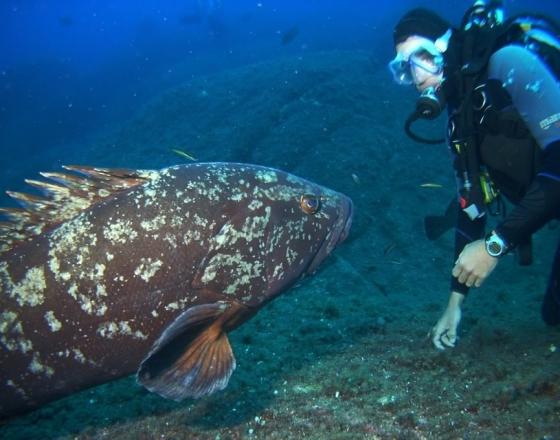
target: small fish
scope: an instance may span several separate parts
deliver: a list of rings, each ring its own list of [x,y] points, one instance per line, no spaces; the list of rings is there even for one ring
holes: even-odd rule
[[[197,161],[197,159],[195,157],[188,153],[182,150],[176,149],[171,149],[172,151],[178,155],[186,158],[192,161]]]
[[[354,173],[351,174],[352,180],[353,180],[355,184],[359,185],[360,183],[360,179],[358,175]]]
[[[420,185],[420,187],[425,188],[440,188],[444,187],[440,184],[434,183],[427,182],[429,183],[424,183]]]
[[[299,27],[296,25],[286,31],[282,33],[281,38],[282,45],[286,45],[290,43],[298,36],[299,32]]]
[[[60,26],[63,27],[71,27],[74,23],[73,17],[66,15],[64,16],[59,17],[58,21]]]
[[[384,251],[384,255],[386,256],[392,252],[397,246],[396,243],[392,243],[385,247]]]

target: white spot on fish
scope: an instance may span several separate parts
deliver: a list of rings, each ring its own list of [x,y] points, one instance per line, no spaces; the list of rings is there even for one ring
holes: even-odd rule
[[[93,299],[86,295],[88,294],[79,293],[75,284],[71,286],[72,291],[71,294],[79,303],[82,310],[88,314],[91,315],[103,316],[106,312],[108,308],[106,304],[101,301],[101,297],[107,296],[104,285],[100,284],[96,284],[96,295]]]
[[[35,374],[44,374],[48,377],[50,377],[54,375],[54,370],[50,367],[42,364],[39,355],[35,353],[31,362],[28,367],[29,371]]]
[[[68,291],[69,295],[76,300],[77,300],[78,290],[77,286],[74,282],[69,288]]]
[[[146,187],[144,191],[144,197],[145,195],[144,201],[144,205],[145,207],[149,206],[153,204],[157,201],[157,192],[155,189]]]
[[[82,364],[84,364],[86,363],[86,359],[82,352],[78,349],[75,349],[74,347],[73,351],[74,355],[74,359],[78,362]]]
[[[94,272],[90,275],[90,279],[94,281],[98,281],[103,279],[105,269],[105,265],[97,263],[96,262]]]
[[[168,243],[171,247],[171,248],[176,249],[177,247],[177,237],[174,235],[167,233],[163,238],[164,241]]]
[[[184,298],[180,300],[175,302],[170,303],[164,307],[167,311],[176,310],[181,310],[185,308],[185,306],[189,303],[190,299],[188,298]],[[196,298],[197,297],[195,297],[191,299],[195,302]]]
[[[281,264],[277,264],[279,265],[275,266],[272,276],[272,278],[277,280],[282,278],[284,274],[283,269],[283,265]]]
[[[59,260],[55,257],[54,257],[49,260],[49,267],[52,273],[56,275],[59,272],[60,266]]]
[[[214,242],[215,242],[217,248],[223,246],[225,242],[226,244],[227,237],[232,234],[233,229],[233,225],[229,222],[224,224],[218,233],[214,238]]]
[[[224,293],[229,294],[235,294],[240,285],[246,285],[250,284],[252,279],[262,276],[263,269],[263,265],[261,261],[257,261],[251,262],[243,260],[242,255],[238,253],[234,255],[224,254],[217,254],[212,257],[205,268],[204,273],[201,278],[201,282],[208,283],[214,280],[220,270],[231,274],[231,278],[234,282],[225,288]]]
[[[56,318],[53,311],[50,311],[46,312],[44,317],[52,332],[56,332],[60,330],[62,326],[61,322]]]
[[[193,217],[193,221],[195,225],[200,227],[202,228],[206,228],[208,223],[208,220],[199,216],[200,215],[196,214]]]
[[[118,330],[118,325],[113,322],[105,322],[107,323],[103,323],[97,328],[97,333],[103,337],[109,339],[113,339],[116,334],[117,334]]]
[[[230,196],[230,200],[236,202],[241,202],[247,195],[248,194],[238,191],[236,192]]]
[[[12,388],[26,400],[28,399],[28,397],[24,390],[11,380],[7,380],[6,383],[6,385]]]
[[[93,311],[95,304],[91,299],[86,296],[82,294],[79,295],[80,308],[88,314],[93,314]]]
[[[113,244],[125,244],[129,241],[134,240],[138,235],[138,233],[132,229],[132,222],[128,220],[119,220],[114,223],[103,229],[103,236]]]
[[[166,306],[165,307],[166,310],[178,310],[179,308],[179,304],[177,302],[173,302],[171,303],[170,303]]]
[[[145,231],[150,232],[155,231],[159,229],[166,224],[165,216],[161,215],[159,215],[154,218],[150,220],[143,220],[140,224],[140,225]]]
[[[296,252],[290,248],[286,248],[286,260],[290,266],[293,265],[294,262],[298,256],[297,252]]]
[[[150,258],[141,258],[141,262],[139,266],[135,269],[134,274],[139,277],[147,283],[153,277],[163,264],[163,262],[159,260],[153,260]]]
[[[278,179],[277,174],[275,171],[271,170],[260,170],[256,172],[256,179],[259,180],[264,183],[276,183]]]
[[[15,330],[14,323],[16,323],[18,315],[14,312],[10,311],[5,311],[0,314],[0,333],[4,335],[8,333],[11,330]],[[21,326],[17,332],[17,333],[21,333]]]
[[[68,263],[73,263],[66,260],[68,255],[75,255],[78,266],[83,260],[83,256],[90,253],[90,247],[96,246],[97,238],[96,234],[89,232],[93,227],[92,223],[88,220],[85,213],[82,214],[68,222],[61,224],[58,228],[53,231],[50,242],[49,256],[57,258],[61,261]],[[58,279],[58,274],[54,271],[55,279]],[[75,251],[79,249],[80,253]]]
[[[252,200],[250,204],[248,206],[249,209],[253,211],[258,209],[262,207],[263,206],[263,202],[257,199],[253,200]]]
[[[0,343],[9,351],[19,351],[25,354],[33,349],[33,345],[31,341],[27,340],[24,336],[23,328],[21,322],[18,321],[18,316],[15,312],[5,311],[0,314]]]
[[[19,342],[19,348],[20,352],[24,353],[24,354],[29,352],[33,349],[33,345],[31,341],[25,339],[21,339]]]
[[[0,264],[0,278],[2,281],[3,287],[10,297],[15,299],[20,306],[28,305],[33,307],[41,304],[45,301],[44,294],[46,287],[46,282],[45,278],[44,267],[35,267],[27,270],[23,279],[17,283],[13,282],[9,273],[7,264],[4,262]]]
[[[107,294],[105,286],[102,284],[97,284],[96,289],[96,294],[98,297],[103,296],[107,296]]]
[[[144,340],[148,337],[139,330],[133,330],[130,325],[128,321],[120,321],[119,323],[111,322],[102,323],[97,329],[97,333],[103,337],[108,339],[112,339],[118,336],[126,336],[131,337],[135,339]]]

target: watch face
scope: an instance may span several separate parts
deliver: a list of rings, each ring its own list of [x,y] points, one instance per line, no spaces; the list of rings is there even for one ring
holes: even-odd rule
[[[487,249],[489,254],[493,256],[497,256],[501,254],[502,250],[502,248],[499,243],[498,243],[494,241],[490,241],[487,245]]]

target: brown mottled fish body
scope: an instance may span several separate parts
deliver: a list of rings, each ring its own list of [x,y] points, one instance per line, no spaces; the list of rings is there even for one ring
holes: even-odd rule
[[[8,215],[20,221],[16,226],[6,223],[0,262],[0,418],[17,414],[84,388],[138,371],[138,381],[150,390],[177,400],[209,394],[225,387],[236,364],[226,335],[301,277],[315,268],[348,233],[352,209],[348,197],[279,170],[246,164],[198,163],[176,166],[157,171],[140,171],[73,168],[86,174],[84,178],[71,175],[48,175],[60,183],[46,189],[52,199],[14,195],[28,205],[25,211],[6,210]]]

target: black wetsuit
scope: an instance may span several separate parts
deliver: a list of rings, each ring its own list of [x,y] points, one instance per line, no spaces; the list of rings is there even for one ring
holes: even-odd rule
[[[481,164],[487,167],[500,191],[516,206],[495,228],[509,248],[514,248],[551,220],[560,217],[560,83],[540,58],[524,47],[511,45],[502,48],[492,55],[489,61],[485,84],[500,85],[494,88],[498,94],[506,95],[506,100],[502,100],[502,113],[516,112],[523,128],[514,127],[517,134],[498,133],[505,123],[488,135],[488,129],[480,130],[483,134],[479,143],[479,155]],[[560,324],[560,243],[558,243],[542,310],[544,320],[549,324]],[[459,208],[456,229],[456,258],[467,243],[484,237],[486,215],[472,220]],[[525,141],[532,142],[537,153],[532,157],[528,147],[519,140],[519,131],[526,130]],[[452,290],[465,294],[469,289],[452,277]]]

